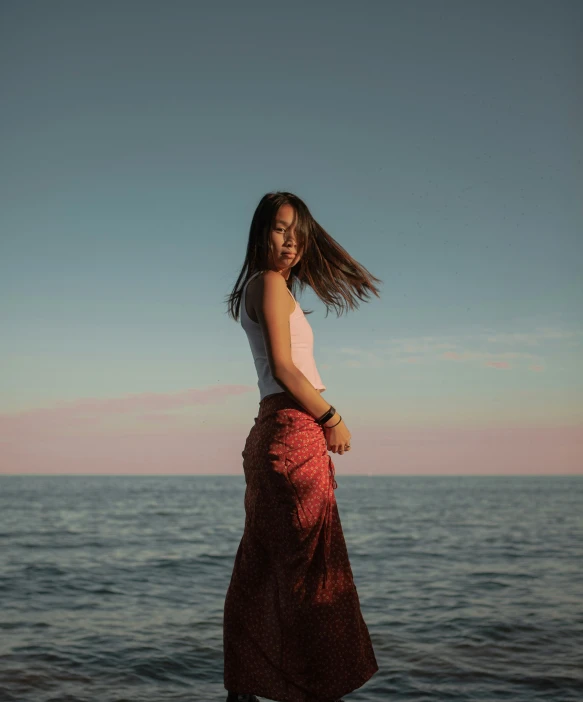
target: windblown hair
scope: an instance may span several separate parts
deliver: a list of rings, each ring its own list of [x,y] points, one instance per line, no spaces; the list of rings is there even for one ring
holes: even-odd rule
[[[287,284],[294,297],[297,286],[302,291],[309,285],[327,307],[326,316],[333,307],[339,317],[345,310],[359,308],[356,298],[366,302],[371,292],[379,298],[379,292],[374,283],[383,283],[347,253],[321,226],[313,217],[304,202],[293,193],[278,191],[264,195],[256,209],[251,222],[245,260],[233,290],[226,300],[227,312],[236,322],[239,318],[243,286],[256,271],[268,270],[269,253],[272,249],[271,232],[277,212],[282,205],[287,204],[293,206],[297,248],[302,257],[291,269]],[[305,314],[311,314],[314,310],[303,310]]]

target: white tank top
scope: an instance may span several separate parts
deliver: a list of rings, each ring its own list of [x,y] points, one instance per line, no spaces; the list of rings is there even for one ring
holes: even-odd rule
[[[326,388],[321,379],[316,366],[313,354],[314,335],[311,327],[301,308],[288,288],[290,294],[296,305],[290,316],[291,352],[293,364],[303,373],[316,389],[326,390]],[[246,291],[248,283],[260,273],[253,274],[244,286],[241,298],[240,318],[242,327],[247,334],[257,373],[260,396],[260,401],[265,397],[271,394],[285,392],[285,388],[276,381],[271,372],[265,344],[260,324],[251,320],[246,311]]]

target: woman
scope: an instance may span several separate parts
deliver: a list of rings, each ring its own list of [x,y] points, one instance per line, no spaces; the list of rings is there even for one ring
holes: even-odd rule
[[[355,295],[362,301],[371,292],[380,297],[372,281],[381,282],[360,265],[316,222],[302,200],[289,192],[268,193],[261,199],[252,219],[244,267],[228,300],[229,314],[242,325],[248,337],[257,372],[260,395],[259,411],[242,452],[245,481],[245,528],[236,556],[224,608],[224,685],[228,693],[227,702],[258,702],[256,694],[278,702],[337,702],[341,696],[363,685],[378,669],[368,630],[362,616],[335,499],[334,465],[328,451],[341,455],[350,449],[351,433],[336,410],[320,394],[325,389],[313,359],[313,331],[292,293],[294,280],[302,289],[308,284],[327,306],[355,309]]]

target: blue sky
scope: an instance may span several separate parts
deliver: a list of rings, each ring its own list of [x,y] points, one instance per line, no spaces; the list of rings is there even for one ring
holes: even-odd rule
[[[314,329],[316,361],[330,399],[354,428],[419,427],[570,427],[580,432],[583,422],[583,277],[581,25],[581,2],[417,2],[405,2],[323,3],[11,3],[3,5],[0,50],[2,168],[0,172],[0,308],[2,315],[0,401],[6,437],[24,414],[97,399],[112,407],[125,396],[160,398],[156,411],[167,420],[175,408],[167,399],[202,392],[219,400],[181,402],[181,426],[248,428],[258,401],[255,371],[245,333],[226,316],[225,302],[243,263],[252,213],[265,191],[288,190],[300,195],[321,225],[382,282],[381,297],[338,319],[309,291],[299,299]],[[131,427],[142,434],[152,429],[133,417]],[[37,419],[21,435],[29,440],[40,425]]]

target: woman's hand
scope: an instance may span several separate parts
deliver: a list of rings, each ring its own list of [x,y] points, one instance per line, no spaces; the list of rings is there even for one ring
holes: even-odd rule
[[[328,450],[341,455],[346,451],[350,450],[350,444],[351,434],[342,419],[340,422],[331,428],[323,426],[325,436]],[[338,421],[338,418],[333,421]]]

